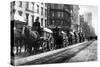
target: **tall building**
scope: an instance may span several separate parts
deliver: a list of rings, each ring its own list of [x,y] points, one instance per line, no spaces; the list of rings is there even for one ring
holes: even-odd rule
[[[92,36],[96,36],[95,31],[92,25],[92,15],[89,13],[85,13],[85,14],[80,16],[80,31],[84,33],[86,37]]]
[[[39,22],[40,20],[41,27],[46,27],[47,21],[47,5],[44,3],[34,3],[34,9],[33,7],[34,11],[34,19],[37,19],[35,18],[39,17]],[[35,21],[36,20],[34,20],[34,21]]]
[[[73,5],[72,8],[72,17],[71,26],[72,30],[78,32],[79,30],[80,21],[79,14],[79,5]]]
[[[84,21],[88,23],[88,25],[92,25],[92,13],[88,12],[84,14]]]
[[[48,3],[47,8],[47,12],[48,16],[47,17],[48,23],[48,27],[53,27],[57,26],[64,27],[63,29],[67,30],[68,28],[68,31],[71,25],[71,5],[61,4],[52,4]]]
[[[91,36],[95,36],[96,34],[95,35],[95,30],[92,25],[92,13],[90,12],[88,12],[84,14],[84,21],[89,25],[90,29]]]
[[[36,2],[38,3],[34,2],[30,2],[22,1],[24,2],[20,1],[12,1],[14,2],[10,2],[12,3],[11,7],[11,16],[13,20],[13,12],[12,11],[14,11],[14,14],[20,15],[21,16],[25,19],[27,24],[30,26],[32,26],[32,24],[38,16],[39,18],[39,22],[40,20],[41,27],[45,27],[47,25],[45,25],[47,22],[47,7],[45,3],[40,3]]]
[[[79,32],[82,32],[82,26],[84,22],[84,15],[80,15],[80,23],[79,28]]]

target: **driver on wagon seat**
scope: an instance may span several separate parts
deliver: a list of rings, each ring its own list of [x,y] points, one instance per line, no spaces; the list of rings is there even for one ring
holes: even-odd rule
[[[41,30],[40,25],[39,18],[38,16],[32,26],[32,30],[36,30],[40,35],[40,28]]]

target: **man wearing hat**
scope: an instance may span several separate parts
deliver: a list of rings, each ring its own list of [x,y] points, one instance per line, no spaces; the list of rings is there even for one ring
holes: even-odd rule
[[[32,26],[32,30],[36,30],[40,35],[41,33],[41,29],[39,19],[39,18],[38,16]]]

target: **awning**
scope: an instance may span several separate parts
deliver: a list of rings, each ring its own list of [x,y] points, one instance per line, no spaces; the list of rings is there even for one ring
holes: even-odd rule
[[[54,33],[49,29],[47,28],[43,28],[43,31],[50,33]]]
[[[74,35],[73,31],[72,33],[71,31],[70,34]]]
[[[61,31],[61,33],[66,34],[64,31]]]
[[[26,22],[24,18],[23,17],[16,14],[14,16],[14,20],[17,20],[22,22]]]

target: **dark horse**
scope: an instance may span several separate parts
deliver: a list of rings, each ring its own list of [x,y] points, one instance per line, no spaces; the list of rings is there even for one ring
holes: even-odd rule
[[[38,41],[39,37],[39,35],[37,31],[32,31],[28,26],[24,26],[23,28],[23,32],[22,33],[24,36],[24,40],[27,51],[31,54],[32,54],[32,46],[34,48],[34,52],[38,51],[39,49],[39,45],[37,41]]]
[[[56,27],[54,30],[53,35],[54,39],[54,43],[56,47],[56,49],[62,48],[63,42],[63,37],[60,32],[59,28]]]
[[[16,50],[16,54],[18,54],[18,47],[20,47],[20,49],[23,45],[22,46],[23,42],[23,38],[21,34],[21,30],[19,29],[15,29],[14,32],[14,45],[17,49]],[[20,51],[21,53],[21,48]],[[12,50],[13,52],[13,49]]]

